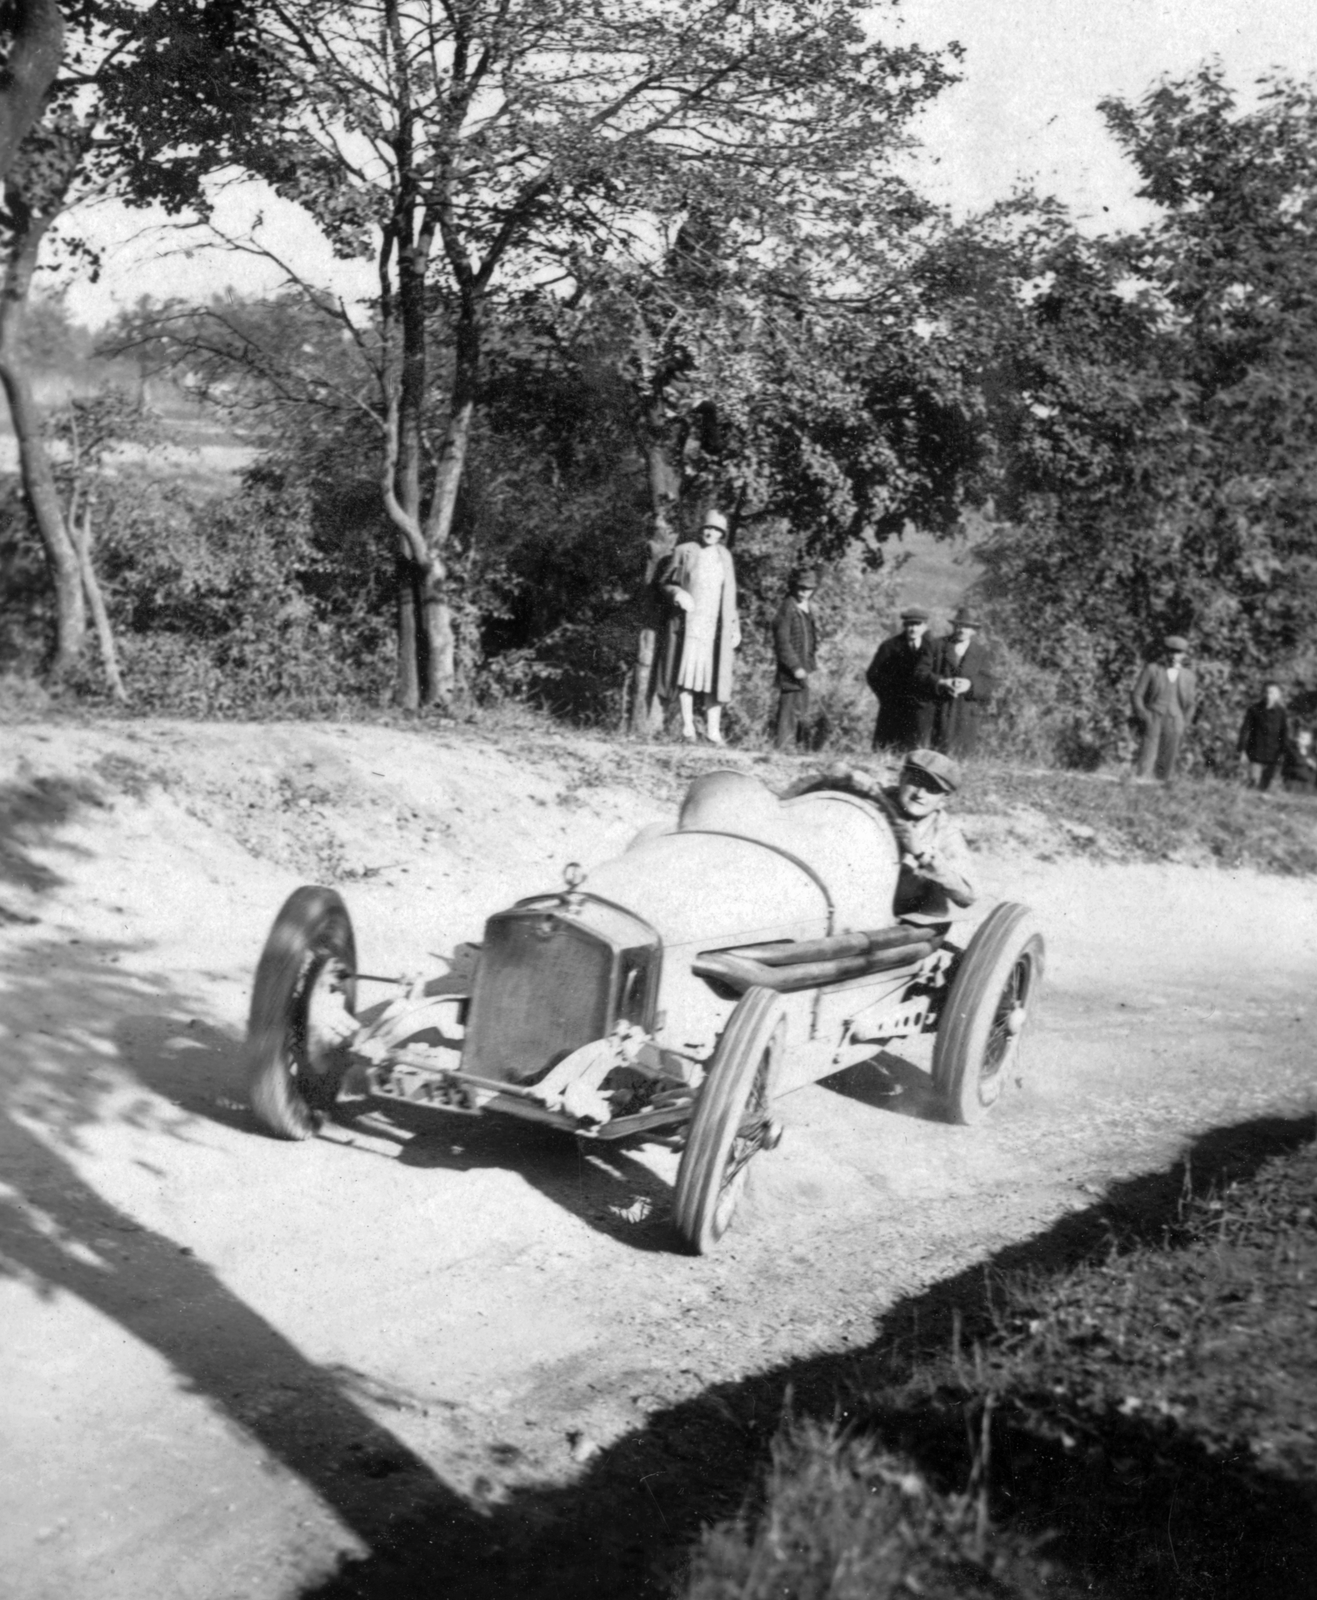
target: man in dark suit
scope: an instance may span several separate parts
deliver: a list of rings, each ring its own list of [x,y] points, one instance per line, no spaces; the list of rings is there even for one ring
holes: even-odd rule
[[[1135,776],[1140,781],[1158,780],[1169,781],[1176,768],[1181,742],[1196,705],[1196,677],[1192,669],[1184,664],[1189,642],[1183,636],[1171,635],[1164,639],[1165,663],[1147,662],[1142,669],[1131,694],[1132,711],[1142,730],[1141,746],[1136,761]]]
[[[907,607],[901,614],[902,631],[881,642],[866,671],[866,682],[878,700],[878,714],[872,742],[872,749],[891,748],[902,752],[931,744],[935,705],[930,676],[933,642],[927,638],[928,612],[920,607]]]
[[[792,575],[789,592],[782,601],[774,621],[774,642],[776,662],[776,684],[779,694],[774,743],[778,749],[795,749],[800,723],[808,718],[810,709],[809,675],[816,669],[817,629],[810,601],[818,585],[818,572],[811,567],[800,567]]]
[[[1247,763],[1249,787],[1265,792],[1270,788],[1289,745],[1288,719],[1280,684],[1269,680],[1264,685],[1263,698],[1249,706],[1244,715],[1237,743],[1239,758]]]
[[[951,634],[935,644],[928,668],[920,674],[936,698],[932,746],[958,760],[974,755],[977,748],[982,713],[995,692],[996,682],[991,659],[986,649],[975,637],[980,621],[969,606],[960,607],[953,618]]]

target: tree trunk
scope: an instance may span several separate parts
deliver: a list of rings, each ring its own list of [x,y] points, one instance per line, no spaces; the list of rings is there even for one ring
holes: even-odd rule
[[[85,643],[87,622],[81,563],[67,525],[42,436],[40,417],[20,350],[23,313],[44,227],[15,217],[15,231],[0,301],[0,381],[6,394],[18,448],[21,479],[45,551],[55,599],[56,636],[47,674],[56,682],[77,663]]]
[[[92,533],[90,517],[91,508],[89,502],[84,504],[81,520],[70,516],[70,526],[74,531],[84,593],[94,621],[107,686],[116,702],[126,703],[128,698],[119,667],[116,648],[109,616],[94,568],[92,557]]]
[[[394,691],[394,702],[403,710],[416,711],[420,704],[420,692],[415,567],[404,541],[403,550],[397,562],[397,673]]]
[[[480,330],[476,305],[469,300],[464,306],[455,331],[454,375],[449,420],[438,460],[426,528],[426,544],[431,556],[424,603],[428,649],[426,699],[445,706],[450,702],[456,683],[456,652],[446,556],[468,452],[477,394],[480,356]]]
[[[631,731],[650,738],[662,728],[664,709],[657,695],[657,652],[660,617],[653,590],[660,564],[674,545],[680,478],[664,441],[661,401],[653,401],[646,419],[645,452],[650,499],[650,536],[646,545],[642,601],[644,619],[639,630],[631,690]]]
[[[48,673],[55,682],[76,664],[85,643],[87,621],[81,561],[64,515],[41,432],[41,421],[21,352],[22,327],[31,282],[44,232],[60,213],[85,149],[87,130],[71,118],[52,126],[26,127],[30,139],[19,158],[11,157],[3,188],[9,233],[3,288],[0,292],[0,384],[5,390],[17,443],[23,486],[46,553],[56,604],[56,638]],[[33,50],[41,71],[58,67],[59,17],[56,7],[53,22],[42,6],[19,7],[18,34],[31,25],[45,30],[38,39],[16,37],[15,49]],[[12,84],[0,94],[0,159],[4,159],[5,118],[14,112]],[[24,70],[37,70],[30,60]],[[10,75],[18,69],[11,59]]]
[[[415,194],[409,192],[396,223],[397,294],[396,298],[397,330],[401,343],[391,473],[395,520],[401,519],[407,531],[402,533],[398,575],[397,625],[398,663],[394,699],[402,709],[417,710],[424,700],[426,650],[424,604],[426,572],[419,558],[423,544],[421,528],[421,465],[428,358],[425,282],[429,259],[429,234],[423,229],[415,234]],[[410,157],[399,150],[399,160],[405,167]],[[389,8],[392,25],[396,25],[396,8]],[[404,120],[410,129],[410,115],[404,107]]]
[[[6,177],[13,166],[24,137],[36,123],[47,91],[56,76],[62,56],[63,27],[60,9],[55,0],[15,0],[10,10],[12,21],[12,35],[0,96],[0,182]]]
[[[425,631],[425,698],[427,702],[444,706],[449,705],[456,683],[456,645],[451,606],[447,595],[445,566],[437,557],[433,557],[424,584],[422,606]]]

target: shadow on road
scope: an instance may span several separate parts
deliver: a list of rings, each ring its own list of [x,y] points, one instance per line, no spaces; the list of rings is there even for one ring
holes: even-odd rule
[[[1312,1141],[1314,1119],[1262,1119],[1202,1136],[1170,1170],[1114,1185],[1104,1201],[897,1305],[880,1319],[866,1348],[803,1359],[735,1383],[715,1385],[694,1399],[662,1410],[596,1458],[579,1482],[565,1488],[525,1489],[491,1508],[481,1538],[460,1545],[424,1519],[386,1555],[348,1563],[334,1579],[304,1592],[304,1600],[396,1600],[443,1595],[446,1600],[577,1600],[632,1600],[669,1595],[703,1526],[753,1505],[770,1460],[772,1441],[784,1416],[830,1422],[878,1388],[901,1382],[922,1355],[940,1354],[990,1328],[993,1291],[1004,1274],[1048,1274],[1165,1237],[1185,1198],[1249,1176],[1268,1158]],[[1210,1505],[1180,1504],[1180,1517],[1216,1517],[1230,1537],[1230,1560],[1213,1592],[1218,1600],[1251,1600],[1310,1591],[1277,1586],[1277,1571],[1309,1574],[1317,1557],[1311,1494],[1253,1462],[1206,1458],[1202,1445],[1165,1418],[1115,1415],[1104,1443],[1105,1461],[1154,1461],[1173,1487],[1179,1473],[1209,1486]],[[965,1420],[958,1408],[949,1420],[915,1410],[863,1417],[866,1434],[914,1456],[933,1480],[964,1488]],[[1080,1530],[1049,1552],[1061,1567],[1072,1556],[1081,1566],[1071,1574],[1082,1590],[1112,1578],[1113,1529]],[[1033,1534],[1048,1525],[1050,1472],[1046,1464],[1013,1480],[1014,1497],[998,1518]],[[1171,1546],[1157,1553],[1164,1579],[1155,1593],[1178,1596]]]
[[[350,1104],[341,1108],[340,1122],[346,1126],[366,1126],[373,1135],[398,1141],[397,1159],[405,1165],[453,1171],[494,1168],[513,1172],[555,1204],[596,1230],[639,1251],[671,1252],[684,1249],[671,1218],[672,1187],[633,1155],[606,1141],[578,1140],[552,1127],[507,1116],[466,1117],[438,1114],[394,1104],[366,1111],[354,1121]]]
[[[505,1116],[470,1117],[348,1095],[342,1100],[321,1136],[342,1146],[345,1162],[376,1158],[381,1144],[391,1147],[385,1157],[408,1166],[456,1171],[495,1167],[515,1174],[556,1204],[591,1227],[640,1251],[668,1251],[683,1248],[669,1219],[672,1189],[645,1164],[606,1141],[577,1141],[557,1129]],[[122,1062],[138,1081],[178,1109],[180,1125],[192,1116],[263,1139],[267,1137],[248,1108],[242,1041],[234,1030],[217,1027],[179,1003],[163,1010],[158,992],[143,1009],[120,1018],[112,1031]],[[368,1136],[364,1144],[349,1140],[353,1132]]]
[[[55,833],[79,811],[89,806],[103,809],[107,802],[91,781],[73,781],[41,775],[24,782],[0,783],[0,882],[40,894],[64,881],[50,866],[33,854],[34,850],[58,848],[68,852],[75,847],[55,842]],[[0,920],[31,920],[8,911],[0,904]]]
[[[318,1367],[180,1244],[109,1203],[79,1175],[73,1160],[91,1127],[118,1117],[173,1139],[194,1136],[197,1124],[185,1111],[125,1088],[124,1063],[107,1037],[110,1019],[170,1006],[185,1037],[191,1007],[163,980],[130,975],[114,966],[112,948],[32,946],[0,978],[0,1009],[8,1034],[0,1069],[0,1275],[20,1278],[38,1295],[73,1294],[168,1361],[182,1389],[197,1395],[308,1486],[375,1553],[389,1551],[391,1524],[424,1508],[427,1524],[461,1547],[464,1529],[477,1526],[473,1515],[418,1457],[353,1401],[345,1377]],[[127,1029],[137,1048],[174,1036],[169,1029]],[[176,1061],[169,1068],[169,1086],[188,1074]],[[214,1035],[201,1034],[201,1053],[214,1052]]]
[[[869,1059],[843,1069],[820,1081],[821,1086],[863,1104],[897,1115],[924,1121],[947,1121],[946,1106],[935,1090],[929,1072],[898,1054],[880,1049]]]

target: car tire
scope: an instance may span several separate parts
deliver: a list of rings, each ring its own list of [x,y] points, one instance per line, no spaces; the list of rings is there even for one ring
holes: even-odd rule
[[[1043,976],[1045,945],[1030,908],[1010,902],[998,905],[976,931],[957,968],[939,1018],[932,1063],[933,1082],[951,1121],[971,1125],[983,1121],[997,1102],[1018,1061],[1020,1038]]]
[[[301,1141],[315,1133],[336,1100],[346,1064],[346,1054],[340,1043],[316,1038],[315,1015],[318,1006],[341,1004],[354,1014],[356,999],[356,950],[351,921],[341,896],[327,888],[308,886],[296,889],[279,911],[260,957],[254,982],[247,1036],[249,1103],[262,1127],[281,1138]]]
[[[676,1182],[674,1213],[677,1226],[692,1252],[707,1254],[729,1227],[744,1189],[749,1161],[758,1150],[776,1141],[767,1110],[786,1046],[787,1011],[781,994],[758,986],[745,990],[719,1040],[694,1108]]]

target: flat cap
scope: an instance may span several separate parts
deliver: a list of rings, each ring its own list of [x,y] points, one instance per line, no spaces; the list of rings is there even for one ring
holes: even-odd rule
[[[1167,635],[1164,640],[1164,647],[1169,650],[1187,651],[1189,647],[1187,638],[1180,635]]]
[[[791,577],[791,583],[793,587],[802,587],[817,588],[819,583],[819,573],[817,568],[810,566],[800,566],[793,571]]]
[[[901,771],[912,769],[932,780],[946,792],[952,792],[959,788],[961,781],[960,769],[957,763],[944,754],[928,748],[912,750],[906,757]]]
[[[929,619],[929,613],[926,609],[916,606],[910,606],[901,611],[899,619],[903,622],[922,622],[927,623]]]

